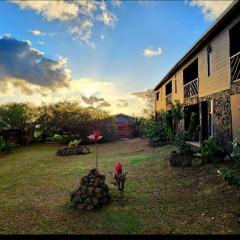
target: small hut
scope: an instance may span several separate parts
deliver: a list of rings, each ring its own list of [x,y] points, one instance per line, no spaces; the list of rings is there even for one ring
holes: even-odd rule
[[[131,138],[135,137],[135,122],[133,117],[123,114],[119,114],[115,115],[115,121],[117,134],[119,138]]]

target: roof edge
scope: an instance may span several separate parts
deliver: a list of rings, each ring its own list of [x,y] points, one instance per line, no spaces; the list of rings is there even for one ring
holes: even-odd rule
[[[176,71],[187,61],[189,57],[195,53],[201,46],[201,43],[209,37],[211,36],[211,35],[216,29],[229,15],[235,8],[240,7],[240,1],[233,1],[229,6],[228,8],[224,10],[224,11],[215,21],[209,28],[193,45],[184,55],[169,71],[156,86],[157,87],[154,87],[153,91],[157,91]]]

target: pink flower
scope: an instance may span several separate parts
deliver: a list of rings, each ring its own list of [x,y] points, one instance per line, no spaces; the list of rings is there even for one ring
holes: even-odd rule
[[[101,134],[100,136],[100,131],[98,130],[94,130],[88,137],[90,140],[96,142],[102,138]]]

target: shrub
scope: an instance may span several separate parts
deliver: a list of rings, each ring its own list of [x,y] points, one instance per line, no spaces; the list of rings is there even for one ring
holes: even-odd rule
[[[161,137],[165,136],[163,127],[161,126],[160,122],[153,118],[151,119],[146,119],[144,122],[143,126],[142,126],[144,134],[149,138],[154,138]]]
[[[52,142],[62,143],[64,139],[62,135],[59,134],[55,134],[50,138]]]
[[[237,139],[234,139],[232,143],[231,141],[232,148],[232,152],[230,154],[231,159],[234,161],[235,161],[236,165],[236,167],[240,167],[240,149],[239,144]]]
[[[216,145],[213,140],[213,137],[209,137],[208,139],[203,141],[201,148],[201,155],[203,158],[205,162],[212,162],[213,160],[214,155],[219,148]]]
[[[17,146],[13,143],[10,143],[6,142],[2,136],[0,136],[0,153],[9,153],[12,149],[16,147]]]
[[[235,186],[240,187],[240,177],[236,175],[236,171],[231,170],[227,168],[226,168],[222,170],[217,170],[219,176],[224,178],[223,179],[227,182],[227,184],[231,186]]]
[[[70,146],[68,147],[76,147],[80,144],[81,140],[79,140],[75,139],[75,140],[70,141],[68,145]]]
[[[227,182],[228,185],[240,187],[240,180],[239,171],[237,172],[236,170],[239,170],[240,165],[240,147],[237,139],[234,139],[233,142],[229,143],[231,144],[231,149],[230,156],[233,161],[234,161],[235,165],[235,170],[233,170],[226,168],[222,170],[217,170],[219,176],[224,178],[223,179]]]
[[[193,153],[193,151],[190,145],[186,142],[188,138],[188,135],[186,131],[183,131],[179,133],[175,138],[174,143],[177,147],[181,155],[186,156],[191,156]]]
[[[193,112],[191,114],[189,127],[187,133],[188,131],[188,136],[189,140],[194,140],[198,138],[198,133],[196,127],[196,118],[197,114]]]

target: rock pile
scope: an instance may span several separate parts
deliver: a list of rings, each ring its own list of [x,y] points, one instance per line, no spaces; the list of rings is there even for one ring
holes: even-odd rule
[[[78,146],[76,147],[67,147],[60,149],[58,149],[56,155],[58,156],[62,156],[77,155],[89,154],[90,152],[89,148],[87,147],[82,146]]]
[[[99,207],[102,207],[106,205],[110,202],[109,188],[108,187],[105,183],[105,176],[101,174],[96,170],[98,169],[92,169],[89,173],[88,175],[84,176],[81,180],[80,185],[75,191],[71,193],[71,202],[72,202],[74,206],[76,206],[81,209],[84,208],[88,210]]]

